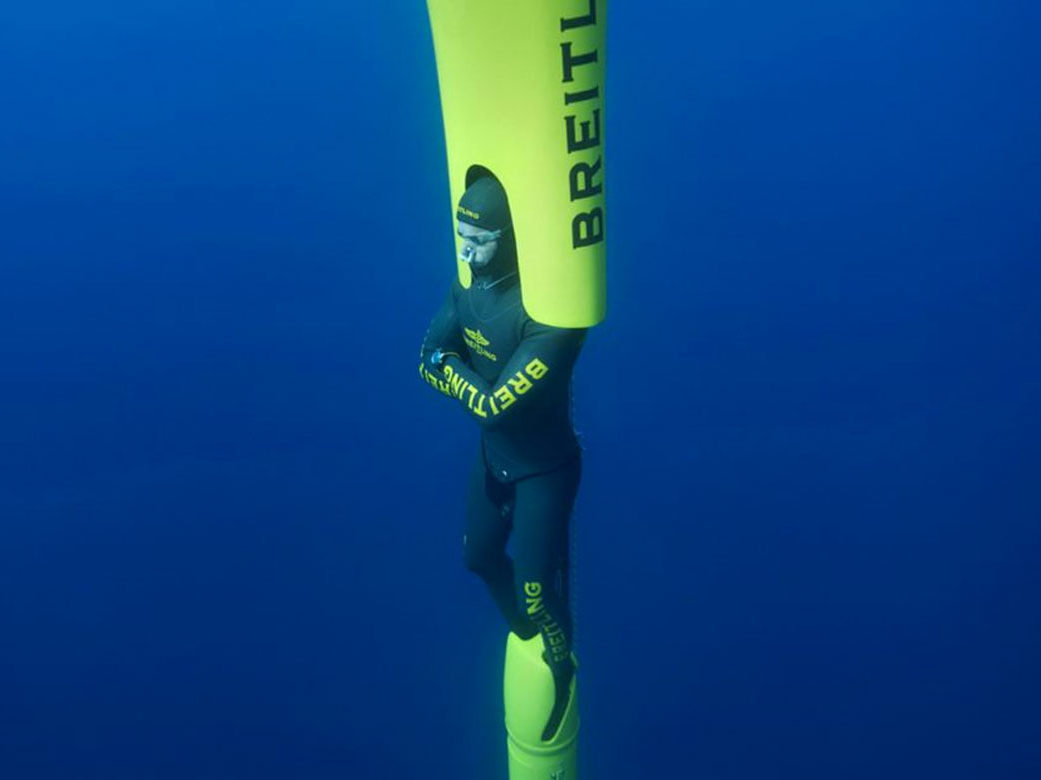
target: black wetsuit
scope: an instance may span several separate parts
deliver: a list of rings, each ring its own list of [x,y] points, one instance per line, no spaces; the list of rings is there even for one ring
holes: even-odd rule
[[[571,660],[572,628],[568,596],[568,523],[580,478],[581,451],[571,423],[571,374],[587,330],[556,328],[534,322],[523,309],[516,274],[501,268],[483,276],[476,274],[469,290],[453,280],[448,296],[430,324],[421,351],[420,376],[439,391],[455,399],[481,427],[481,446],[470,474],[463,556],[467,567],[483,578],[514,633],[527,639],[542,631],[547,659],[557,685],[558,701],[543,738],[550,739],[562,714],[573,669]],[[429,360],[437,348],[453,353],[439,370]],[[513,559],[504,551],[512,530]]]

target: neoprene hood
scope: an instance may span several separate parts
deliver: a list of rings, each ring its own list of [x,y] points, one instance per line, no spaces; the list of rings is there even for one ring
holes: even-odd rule
[[[505,191],[497,180],[489,176],[482,176],[474,181],[464,193],[460,199],[457,211],[457,218],[472,225],[489,230],[505,229],[511,226],[511,219]]]
[[[473,181],[461,197],[457,210],[457,218],[461,221],[488,230],[505,230],[498,240],[498,248],[487,265],[482,268],[470,267],[474,281],[480,285],[485,286],[516,274],[518,270],[516,241],[512,228],[512,221],[505,191],[500,182],[492,176],[481,176]]]

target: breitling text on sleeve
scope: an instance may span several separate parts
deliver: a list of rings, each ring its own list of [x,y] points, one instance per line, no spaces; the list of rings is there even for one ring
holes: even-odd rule
[[[449,365],[445,365],[444,376],[450,393],[464,403],[475,416],[484,419],[494,419],[501,415],[548,373],[548,366],[536,356],[520,370],[498,385],[488,394],[482,392],[459,374]],[[438,389],[442,389],[440,385],[435,385]]]

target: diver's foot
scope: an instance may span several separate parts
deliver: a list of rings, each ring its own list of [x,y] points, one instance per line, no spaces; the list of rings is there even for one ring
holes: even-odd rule
[[[561,725],[570,697],[570,685],[576,669],[569,658],[566,664],[561,665],[561,668],[553,670],[553,675],[555,690],[555,698],[554,705],[541,737],[544,742],[552,740]],[[542,657],[546,659],[545,652]]]

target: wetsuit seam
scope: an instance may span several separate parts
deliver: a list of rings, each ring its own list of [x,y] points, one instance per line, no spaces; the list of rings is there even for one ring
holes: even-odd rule
[[[504,485],[514,485],[525,480],[539,476],[543,476],[581,464],[583,453],[581,444],[576,441],[578,445],[574,454],[570,456],[565,460],[552,466],[545,468],[503,481],[497,477],[498,471],[489,462],[486,449],[486,444],[482,436],[480,444],[481,456],[486,470],[497,483]]]
[[[516,484],[529,479],[537,477],[544,476],[580,465],[581,457],[581,453],[577,453],[565,461],[551,468],[528,474],[513,480],[510,484],[516,485]]]

